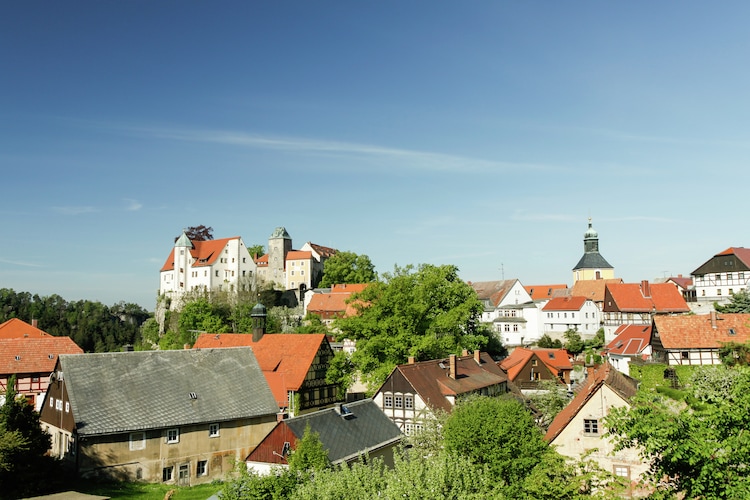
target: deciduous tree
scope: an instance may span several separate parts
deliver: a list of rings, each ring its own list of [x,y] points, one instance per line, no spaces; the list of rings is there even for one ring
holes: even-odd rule
[[[692,408],[649,394],[639,396],[632,407],[614,409],[604,421],[610,435],[615,441],[617,449],[638,448],[645,459],[650,462],[649,477],[657,488],[657,497],[699,498],[703,499],[750,498],[750,476],[746,475],[750,460],[750,376],[744,371],[740,380],[734,382],[726,398],[721,398],[698,409]]]
[[[463,349],[472,350],[486,348],[494,335],[479,321],[483,308],[473,289],[459,278],[455,266],[420,265],[416,271],[411,265],[404,268],[396,267],[392,274],[386,273],[381,281],[372,283],[363,291],[352,296],[350,300],[358,314],[336,320],[335,324],[345,337],[356,340],[357,348],[352,358],[354,365],[373,389],[382,382],[396,364],[405,363],[410,355],[419,360],[435,359],[453,353],[459,354]]]
[[[324,274],[319,286],[324,287],[329,287],[335,284],[345,284],[368,283],[375,281],[377,277],[374,266],[367,255],[359,255],[353,252],[345,251],[339,251],[325,261],[324,268]]]

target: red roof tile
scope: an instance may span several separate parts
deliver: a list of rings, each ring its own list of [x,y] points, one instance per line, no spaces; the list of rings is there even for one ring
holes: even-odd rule
[[[190,251],[191,257],[195,260],[191,267],[209,266],[213,264],[229,241],[239,239],[239,235],[234,237],[201,241],[191,240],[193,247]],[[160,270],[162,271],[174,270],[174,248],[172,248],[168,258]]]
[[[614,279],[582,280],[574,282],[570,296],[582,296],[590,299],[595,302],[603,302],[605,295],[605,288],[607,284],[622,283],[622,279],[618,278]]]
[[[553,298],[546,303],[542,310],[549,311],[553,310],[556,311],[580,311],[587,299],[586,297],[578,296],[573,296],[569,297],[561,297]]]
[[[532,300],[539,300],[552,298],[554,296],[555,290],[567,289],[567,284],[554,284],[550,285],[537,285],[523,286],[527,292],[531,296]]]
[[[54,369],[59,354],[83,354],[83,350],[68,337],[43,336],[45,337],[11,338],[0,339],[0,375],[18,374],[49,373]]]
[[[667,349],[677,349],[704,348],[715,349],[720,347],[722,343],[734,342],[743,343],[750,341],[750,314],[706,314],[702,315],[660,316],[654,317],[655,332],[658,336],[663,347]]]
[[[606,346],[606,352],[610,354],[635,356],[641,354],[644,349],[649,346],[650,342],[652,327],[651,325],[646,326],[642,325],[621,325],[615,332],[615,338]]]
[[[614,304],[604,304],[603,311],[617,310],[621,312],[649,312],[653,311],[659,313],[689,312],[690,310],[682,295],[673,283],[651,283],[645,282],[640,284],[634,283],[608,284],[606,288]]]
[[[11,318],[0,325],[0,339],[5,338],[35,338],[52,336],[42,330],[31,325],[17,318]]]
[[[286,257],[286,261],[293,260],[312,260],[312,252],[308,251],[290,250],[292,251],[287,252]]]
[[[604,363],[594,371],[593,376],[571,401],[555,418],[550,425],[544,439],[551,443],[567,426],[585,405],[598,391],[605,384],[618,394],[626,401],[630,401],[637,391],[637,381],[619,372],[608,363]]]
[[[572,370],[572,364],[570,360],[569,353],[564,349],[552,349],[540,348],[530,349],[522,347],[517,347],[511,352],[509,356],[499,362],[499,366],[508,373],[508,376],[511,381],[515,381],[519,374],[534,356],[542,362],[550,371],[553,377],[556,377],[559,371]]]
[[[333,248],[327,247],[320,245],[314,244],[310,242],[306,242],[322,259],[326,259],[336,254],[337,250]]]
[[[750,267],[750,249],[742,247],[731,247],[716,255],[717,256],[734,255],[747,266]]]
[[[212,334],[206,333],[199,335],[193,348],[205,348],[238,347],[250,346],[264,374],[269,372],[282,375],[287,390],[297,391],[302,385],[322,343],[327,342],[325,334],[266,334],[257,342],[252,342],[252,334]],[[267,378],[270,386],[272,381]]]

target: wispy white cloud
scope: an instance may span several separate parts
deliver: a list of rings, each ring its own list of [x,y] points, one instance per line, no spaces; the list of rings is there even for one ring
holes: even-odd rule
[[[264,135],[235,131],[150,128],[128,127],[120,130],[146,137],[162,139],[231,145],[248,148],[273,150],[296,154],[318,154],[356,158],[373,161],[379,172],[386,169],[405,169],[436,172],[460,172],[465,173],[478,172],[519,171],[536,170],[540,171],[567,170],[567,168],[555,165],[488,160],[474,157],[415,150],[392,148],[367,144],[305,138]]]
[[[134,199],[126,198],[124,200],[128,205],[126,209],[128,211],[136,211],[140,210],[143,206],[140,202]]]
[[[29,262],[9,260],[1,258],[0,257],[0,262],[6,264],[7,264],[24,267],[39,268],[43,267],[42,265],[34,263]]]
[[[52,208],[53,210],[61,214],[66,215],[78,215],[88,213],[92,213],[99,212],[99,209],[91,206],[57,206]]]

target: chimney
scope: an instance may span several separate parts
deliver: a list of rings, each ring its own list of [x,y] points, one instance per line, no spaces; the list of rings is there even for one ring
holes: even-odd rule
[[[408,356],[408,364],[415,364],[415,357],[413,356]]]
[[[716,324],[717,319],[717,315],[716,311],[711,311],[710,314],[711,327],[714,329],[718,328],[717,327],[717,322]]]
[[[479,365],[481,364],[480,353],[481,355],[480,350],[476,349],[473,354],[474,358],[474,361]]]
[[[467,349],[463,349],[462,352],[462,356],[467,356],[469,355],[469,351]]]
[[[38,328],[38,320],[36,319],[32,319],[31,322],[31,326],[35,328]]]
[[[651,297],[650,290],[649,282],[647,280],[643,280],[641,283],[641,287],[642,293],[644,297]]]
[[[457,368],[456,355],[454,354],[450,354],[449,357],[449,374],[448,372],[449,377],[455,380],[457,376]]]

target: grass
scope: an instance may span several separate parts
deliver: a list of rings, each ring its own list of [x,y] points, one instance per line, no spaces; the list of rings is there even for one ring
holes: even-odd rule
[[[220,483],[211,483],[188,487],[180,487],[172,485],[143,483],[115,482],[110,483],[92,482],[82,482],[73,487],[76,491],[93,495],[105,496],[115,499],[126,499],[163,500],[170,490],[174,490],[171,499],[182,500],[205,500],[220,490],[224,486]]]

